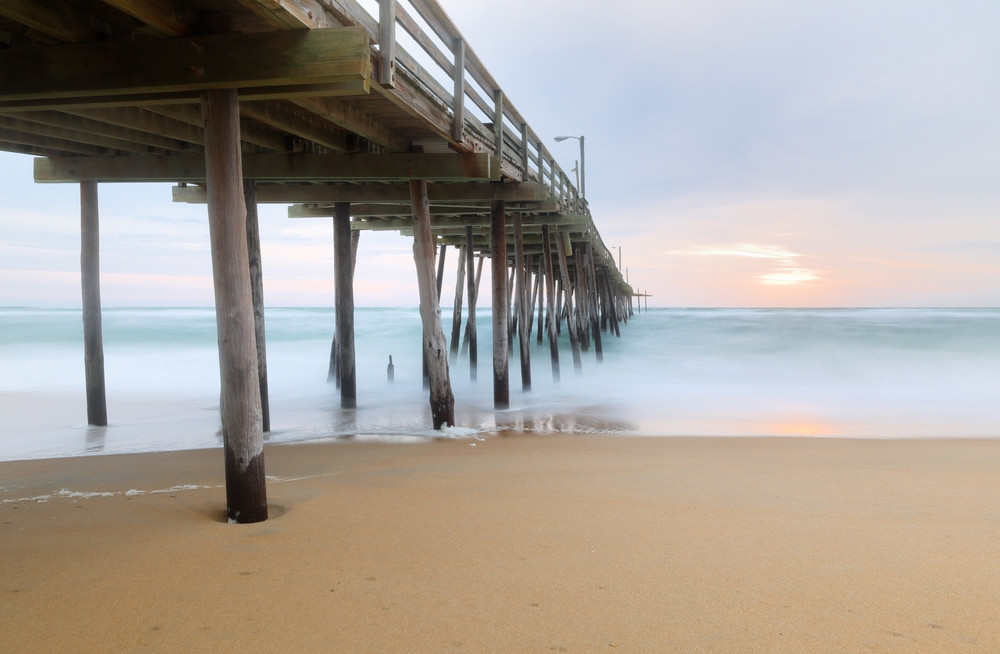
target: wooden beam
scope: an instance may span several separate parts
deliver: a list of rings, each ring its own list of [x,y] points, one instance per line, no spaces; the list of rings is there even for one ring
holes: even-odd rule
[[[367,81],[370,68],[367,32],[360,27],[327,30],[272,32],[142,40],[32,48],[0,52],[0,101],[9,101],[187,92],[218,88],[281,87]]]
[[[427,154],[295,154],[283,155],[261,154],[243,156],[243,167],[248,177],[260,180],[323,180],[388,181],[405,179],[436,180],[494,180],[498,172],[494,158],[486,154]],[[201,157],[148,155],[125,157],[88,157],[35,159],[35,181],[49,183],[76,182],[88,179],[111,182],[200,181],[205,180],[205,162]]]
[[[145,131],[113,122],[81,116],[76,113],[67,113],[50,111],[10,113],[7,115],[40,124],[69,129],[82,134],[104,136],[148,147],[133,151],[149,153],[149,148],[159,148],[164,150],[200,154],[204,152],[201,146],[203,142],[202,130],[197,130],[197,141],[185,140],[163,136],[156,126],[148,123],[142,125],[152,131]],[[136,109],[135,111],[168,121],[166,117]],[[97,112],[116,112],[120,110],[93,110]]]
[[[467,269],[467,291],[469,314],[466,329],[466,337],[469,355],[470,369],[470,381],[477,382],[478,350],[476,313],[479,277],[474,268],[475,251],[472,227],[467,227],[465,244],[467,255],[466,263]],[[481,275],[483,259],[479,259],[479,270]]]
[[[283,30],[321,29],[341,26],[341,22],[336,20],[328,13],[326,5],[319,0],[239,0],[241,4],[249,8],[273,27]]]
[[[566,242],[568,238],[565,232],[557,232],[555,236],[560,270],[562,278],[562,292],[564,296],[564,302],[567,312],[567,328],[570,338],[573,361],[575,370],[580,371],[582,367],[582,363],[579,342],[576,327],[576,317],[573,304],[573,288],[571,283],[566,253]]]
[[[448,349],[442,328],[440,307],[435,289],[434,244],[430,228],[429,204],[426,181],[415,180],[410,182],[414,220],[414,252],[420,301],[420,312],[423,330],[423,343],[430,379],[430,403],[434,429],[439,429],[445,425],[454,426],[454,398],[451,388],[447,355]]]
[[[468,223],[478,225],[489,226],[490,204],[477,205],[451,203],[434,203],[430,207],[435,226],[460,226]],[[382,222],[392,223],[392,219],[410,220],[402,217],[410,214],[412,210],[409,204],[386,204],[372,203],[351,205],[352,216],[364,219],[374,225],[361,225],[360,230],[369,227],[385,227]],[[330,205],[295,204],[288,207],[288,218],[299,218],[329,217],[335,215],[335,207]],[[526,218],[532,225],[538,220],[544,220],[553,224],[581,225],[590,224],[587,216],[548,216],[536,215]],[[551,201],[547,200],[536,203],[521,202],[513,204],[514,208],[523,209],[523,213],[543,214],[555,210],[548,206]]]
[[[0,115],[0,128],[21,133],[49,137],[75,143],[92,145],[112,151],[117,151],[144,154],[149,152],[150,147],[121,139],[93,133],[85,130],[76,130],[44,123],[40,123],[17,117]]]
[[[182,36],[190,34],[192,28],[198,17],[197,13],[191,8],[169,0],[104,0],[105,3],[114,7],[153,28],[164,35],[171,36]]]
[[[522,386],[522,391],[531,391],[531,385],[529,325],[531,317],[528,294],[526,283],[526,271],[524,249],[524,238],[522,224],[522,217],[520,212],[513,212],[513,227],[515,242],[515,254],[516,286],[518,314],[518,328],[520,351],[520,362]]]
[[[206,155],[209,198],[208,208],[220,361],[221,397],[221,415],[225,455],[227,514],[230,521],[242,523],[259,522],[267,519],[267,509],[260,397],[245,222],[246,215],[240,154],[238,94],[232,90],[207,91],[204,100]]]
[[[258,202],[284,204],[297,203],[374,202],[409,202],[408,186],[399,184],[356,184],[335,183],[331,184],[296,184],[262,185],[258,187]],[[487,202],[497,199],[502,199],[508,202],[539,202],[548,199],[548,188],[544,185],[533,183],[438,183],[428,184],[428,192],[431,203],[468,201]],[[180,186],[172,188],[173,202],[204,203],[206,199],[204,188],[199,186]]]
[[[397,132],[352,106],[339,99],[332,97],[319,97],[317,98],[295,98],[290,101],[303,108],[322,117],[345,130],[353,133],[393,152],[408,152],[410,148],[409,140]]]
[[[545,287],[547,302],[547,329],[550,347],[550,351],[553,381],[560,382],[560,374],[559,357],[556,322],[558,319],[556,311],[554,280],[554,272],[551,249],[549,228],[546,224],[543,228],[542,237],[545,274]]]
[[[82,155],[86,155],[90,158],[102,157],[106,155],[114,155],[120,153],[117,150],[78,142],[65,139],[17,131],[0,127],[0,141],[8,142],[54,150],[76,153]],[[80,178],[76,180],[65,180],[75,182],[82,181]]]
[[[240,106],[241,114],[265,124],[316,143],[339,152],[346,152],[348,148],[346,134],[341,131],[332,129],[328,121],[314,118],[292,110],[287,106],[274,102],[243,102]]]
[[[83,12],[65,7],[59,8],[47,2],[39,2],[32,0],[3,0],[0,4],[0,15],[62,42],[73,43],[88,43],[108,40],[109,35],[93,27],[90,23],[88,15]],[[0,82],[0,90],[4,84]]]
[[[455,297],[453,307],[453,321],[450,348],[450,355],[452,359],[456,358],[459,352],[459,347],[461,338],[462,309],[464,286],[466,270],[466,259],[467,249],[464,244],[459,247],[459,254],[457,270],[457,277],[455,289]]]
[[[453,80],[454,86],[452,105],[453,112],[452,139],[461,144],[464,139],[464,128],[465,120],[464,101],[466,92],[465,77],[465,39],[455,39],[453,48],[454,52]]]

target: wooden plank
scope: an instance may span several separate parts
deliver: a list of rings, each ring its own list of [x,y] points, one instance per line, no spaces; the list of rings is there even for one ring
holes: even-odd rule
[[[439,304],[435,290],[434,257],[434,243],[430,228],[429,201],[427,195],[427,185],[425,181],[415,180],[410,182],[414,219],[414,258],[417,270],[418,289],[420,298],[420,312],[423,329],[423,343],[430,379],[430,402],[434,429],[439,429],[445,425],[454,426],[454,401],[449,376],[447,343],[444,338]]]
[[[340,29],[236,34],[69,45],[0,52],[0,101],[8,101],[185,92],[222,88],[248,88],[367,81],[370,68],[367,33],[361,27]]]
[[[8,142],[54,150],[76,153],[82,155],[88,155],[88,158],[92,158],[118,154],[119,151],[111,149],[48,136],[44,136],[8,129],[0,128],[0,141]],[[82,181],[80,178],[76,180],[66,180],[75,182]]]
[[[503,115],[504,99],[504,95],[502,90],[495,91],[495,106],[493,120],[494,143],[495,155],[500,161],[502,166],[504,151],[503,135],[504,131]]]
[[[109,35],[91,26],[86,13],[65,6],[60,8],[51,4],[29,0],[3,0],[0,4],[0,16],[8,18],[29,28],[63,42],[72,43],[88,43],[109,40]],[[2,82],[0,82],[0,89],[4,88]]]
[[[396,53],[395,26],[396,18],[396,0],[379,0],[379,26],[378,39],[380,63],[379,72],[379,83],[386,88],[394,88]]]
[[[352,216],[365,219],[364,224],[359,225],[354,229],[367,229],[404,228],[409,226],[408,218],[401,218],[412,213],[410,204],[391,204],[371,203],[351,205]],[[430,206],[434,227],[449,226],[463,226],[467,224],[489,227],[490,204],[476,205],[452,203],[435,203]],[[527,224],[532,225],[544,222],[555,225],[590,225],[589,219],[584,216],[540,215],[552,210],[547,206],[553,201],[545,200],[537,203],[519,202],[514,207],[537,215],[524,216]],[[288,218],[299,218],[329,217],[334,215],[334,206],[327,204],[295,204],[288,207]],[[393,226],[399,221],[404,221],[397,227]]]
[[[397,21],[421,48],[449,77],[453,76],[453,64],[432,39],[421,29],[419,25],[401,4],[397,3],[395,9]],[[445,42],[449,44],[450,40]]]
[[[108,425],[106,400],[100,288],[98,187],[96,182],[87,181],[80,184],[81,202],[81,270],[86,392],[88,424],[98,426]]]
[[[297,184],[261,185],[258,189],[258,202],[283,204],[296,203],[374,202],[409,202],[408,186],[399,184],[356,184],[334,183],[330,184]],[[544,185],[533,183],[493,183],[471,182],[467,183],[438,183],[428,184],[428,192],[431,203],[453,201],[477,201],[489,202],[500,198],[508,202],[544,202],[548,196],[548,189]],[[204,188],[199,186],[185,186],[172,188],[173,202],[204,203],[206,199]]]
[[[389,181],[406,179],[435,180],[487,180],[495,178],[494,158],[486,154],[458,154],[419,153],[415,154],[243,154],[243,167],[248,177],[260,180],[290,180],[294,181],[321,180]],[[202,157],[148,155],[124,157],[87,157],[35,159],[35,182],[76,182],[88,179],[111,182],[200,181],[205,180],[205,164]]]
[[[189,7],[170,0],[102,0],[107,4],[112,6],[127,14],[167,36],[182,36],[190,34],[193,26],[198,18],[197,13]]]
[[[509,390],[509,365],[508,329],[509,315],[507,283],[506,210],[504,201],[493,201],[491,208],[492,313],[494,408],[501,410],[509,408],[510,397]]]
[[[204,102],[205,124],[205,142],[209,198],[208,209],[220,361],[221,393],[221,414],[225,456],[227,514],[230,522],[247,523],[267,520],[267,512],[260,391],[258,382],[253,310],[246,236],[244,196],[240,154],[239,112],[236,92],[231,90],[207,91]]]

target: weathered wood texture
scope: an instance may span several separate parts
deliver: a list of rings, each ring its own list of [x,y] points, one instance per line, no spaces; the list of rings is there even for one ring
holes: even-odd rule
[[[494,405],[496,409],[505,409],[509,407],[510,397],[509,391],[508,302],[507,281],[506,210],[504,201],[494,201],[492,205],[491,253],[492,269],[492,316]]]
[[[552,256],[549,230],[548,226],[543,226],[543,252],[545,272],[545,285],[548,309],[547,314],[547,328],[550,347],[550,355],[553,380],[560,381],[560,370],[557,331],[557,318]]]
[[[203,95],[209,222],[214,281],[222,392],[221,413],[225,454],[227,513],[230,521],[241,523],[259,522],[267,519],[267,508],[260,396],[246,232],[246,209],[244,203],[240,149],[238,100],[236,90],[210,90]]]
[[[372,181],[397,181],[406,179],[487,181],[499,176],[495,158],[487,154],[422,153],[418,154],[243,154],[242,168],[249,177],[262,181],[334,181],[341,180]],[[35,159],[35,181],[41,183],[77,182],[87,180],[114,182],[153,182],[157,181],[200,182],[206,179],[205,161],[200,157],[194,156],[139,155],[128,157],[76,157]]]
[[[135,40],[69,45],[53,48],[34,48],[0,52],[0,106],[26,106],[16,101],[68,98],[93,98],[173,93],[177,97],[196,97],[201,90],[224,88],[284,87],[309,85],[312,95],[323,96],[323,85],[350,83],[352,92],[367,93],[370,59],[367,33],[358,27],[333,30],[289,31]]]
[[[108,425],[106,399],[102,323],[102,313],[100,292],[99,217],[98,186],[96,182],[82,182],[80,186],[81,202],[81,271],[86,390],[88,425],[103,426]]]
[[[427,358],[430,378],[430,403],[434,428],[439,429],[445,425],[454,426],[454,399],[450,382],[446,343],[441,322],[441,314],[435,287],[434,254],[434,244],[430,226],[429,202],[426,182],[418,180],[410,181],[414,219],[414,243],[413,248],[420,300],[420,312],[423,329],[424,350]]]
[[[524,242],[520,212],[514,212],[512,217],[515,241],[515,265],[516,273],[515,282],[518,301],[518,331],[520,350],[520,363],[522,386],[523,391],[531,391],[530,344],[530,322],[531,311],[528,300],[528,293],[526,283],[526,263],[524,253]]]
[[[350,205],[346,203],[337,203],[337,214],[334,218],[334,245],[336,300],[336,324],[337,354],[342,408],[356,408],[356,375],[354,325],[352,234],[350,224]]]
[[[455,297],[453,307],[453,318],[452,331],[450,345],[450,354],[453,359],[458,355],[461,337],[463,295],[467,264],[466,262],[468,249],[465,245],[460,246],[457,269],[457,276],[455,288]]]
[[[341,202],[364,203],[410,203],[408,184],[397,184],[370,183],[364,184],[332,183],[322,185],[304,184],[261,185],[258,189],[258,202],[283,204],[296,203],[329,203]],[[451,183],[439,182],[428,185],[428,194],[431,204],[443,202],[487,202],[500,199],[510,202],[538,202],[548,199],[548,189],[543,185],[532,183]],[[205,203],[206,199],[203,187],[191,185],[172,187],[173,202]]]
[[[574,368],[579,371],[582,367],[581,355],[577,331],[576,318],[573,303],[573,290],[570,280],[564,238],[564,234],[557,232],[555,237],[559,261],[559,265],[562,277],[562,290],[564,297],[564,303],[567,315],[567,328],[570,339]]]
[[[474,253],[473,229],[469,226],[466,230],[466,247],[469,254],[467,260],[468,306],[469,315],[466,330],[466,336],[468,340],[468,344],[470,371],[470,381],[477,382],[478,351],[476,317],[476,310],[478,291],[478,277],[474,270],[472,253]],[[480,259],[480,271],[482,266],[482,259]]]
[[[253,308],[259,385],[260,391],[262,423],[262,430],[265,434],[270,431],[268,380],[267,376],[266,345],[262,267],[260,245],[258,213],[256,199],[256,181],[252,179],[244,179],[244,201],[246,208],[246,229],[249,267]]]

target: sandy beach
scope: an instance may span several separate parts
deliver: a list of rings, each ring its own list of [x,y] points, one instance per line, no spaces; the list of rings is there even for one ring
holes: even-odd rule
[[[1000,440],[911,440],[651,438],[509,435],[478,441],[457,440],[412,444],[349,442],[274,446],[266,452],[272,520],[242,527],[225,524],[221,449],[0,463],[0,649],[4,652],[595,652],[599,651],[674,652],[994,652],[1000,649],[1000,485]]]

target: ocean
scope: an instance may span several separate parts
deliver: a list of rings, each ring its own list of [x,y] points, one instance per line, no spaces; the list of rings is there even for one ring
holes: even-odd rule
[[[538,345],[532,335],[532,391],[522,393],[516,344],[511,350],[511,409],[496,413],[492,407],[492,355],[489,311],[479,311],[479,383],[470,383],[467,357],[450,363],[458,426],[447,437],[486,438],[508,428],[543,434],[562,432],[644,435],[839,437],[862,438],[1000,437],[1000,309],[649,309],[622,327],[621,338],[604,333],[604,363],[597,363],[593,349],[584,353],[582,371],[574,371],[565,328],[560,341],[561,382],[553,383],[548,344]],[[103,312],[109,427],[86,426],[81,315],[80,309],[0,308],[0,460],[219,447],[219,376],[213,308],[109,308]],[[266,314],[272,443],[343,438],[417,442],[442,435],[431,430],[427,393],[422,389],[419,316],[416,309],[360,308],[356,311],[358,409],[340,410],[339,391],[326,380],[335,313],[329,308],[270,308]],[[385,369],[392,355],[396,381],[388,384]],[[450,309],[442,312],[446,334],[450,336]]]

